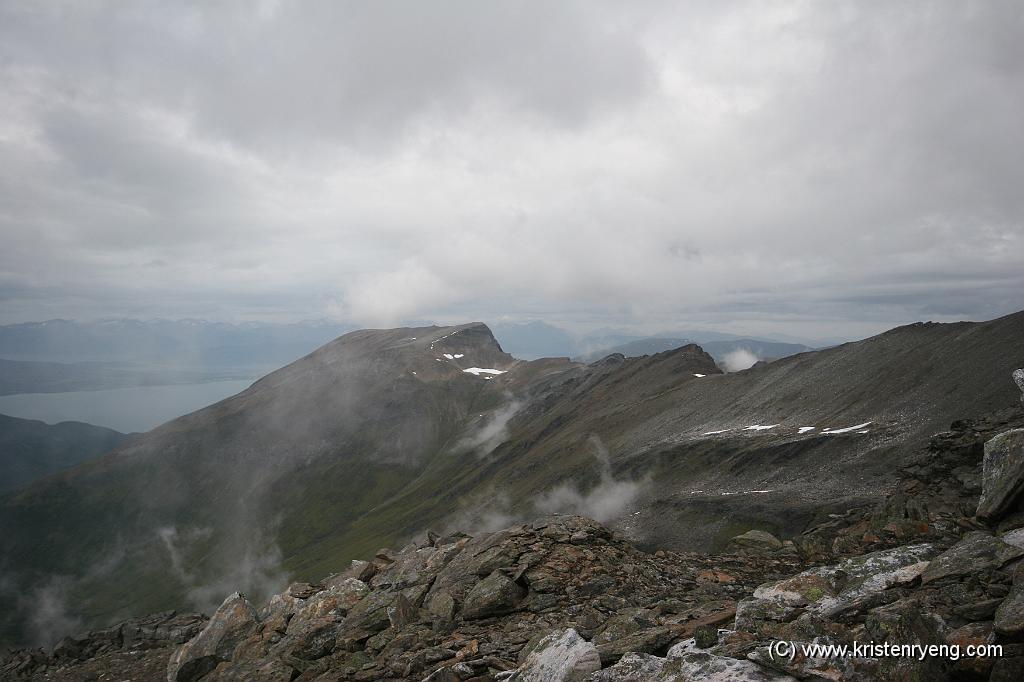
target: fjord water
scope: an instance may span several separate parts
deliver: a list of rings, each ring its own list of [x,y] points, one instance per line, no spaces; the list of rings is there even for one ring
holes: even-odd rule
[[[174,418],[194,411],[238,393],[247,388],[254,380],[244,379],[173,385],[133,387],[91,391],[20,394],[0,396],[0,414],[29,419],[36,419],[52,424],[64,421],[79,421],[110,428],[123,432],[144,432]]]

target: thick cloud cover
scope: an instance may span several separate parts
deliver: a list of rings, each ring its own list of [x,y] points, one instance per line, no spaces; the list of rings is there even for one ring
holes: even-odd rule
[[[1024,6],[1017,2],[789,3],[409,2],[2,3],[0,14],[0,323],[54,317],[158,316],[227,319],[294,319],[327,315],[371,326],[408,320],[539,319],[579,326],[622,325],[651,329],[706,325],[736,331],[855,336],[914,319],[984,319],[1024,307],[1024,172]]]

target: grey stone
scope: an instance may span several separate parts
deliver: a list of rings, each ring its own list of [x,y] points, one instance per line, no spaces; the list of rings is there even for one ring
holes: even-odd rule
[[[934,559],[922,575],[922,583],[928,583],[947,578],[957,578],[961,576],[973,574],[983,569],[997,569],[1009,562],[1024,555],[1024,550],[1005,543],[1000,539],[979,530],[969,533],[958,543]]]
[[[665,664],[665,659],[647,654],[630,653],[623,656],[618,663],[610,667],[591,674],[586,678],[586,682],[637,682],[649,680],[657,680]]]
[[[602,664],[606,665],[615,662],[627,653],[657,653],[667,648],[676,636],[670,628],[665,626],[659,626],[639,631],[618,639],[598,645],[597,648]]]
[[[389,619],[391,626],[397,629],[401,629],[417,620],[418,616],[418,609],[411,604],[404,594],[399,593],[393,605],[388,610]]]
[[[1016,637],[1024,633],[1024,585],[1014,585],[1009,594],[996,611],[994,621],[994,629],[997,634],[1009,637]]]
[[[689,652],[680,655],[669,657],[656,680],[667,682],[688,682],[692,680],[700,680],[704,682],[773,682],[796,681],[793,676],[763,667],[755,663],[703,652]]]
[[[731,542],[740,547],[757,550],[774,551],[782,548],[783,544],[780,540],[770,533],[759,530],[751,530],[740,535],[733,537]]]
[[[937,551],[931,544],[917,544],[875,552],[847,559],[837,564],[810,569],[790,578],[758,587],[754,592],[754,599],[780,605],[780,614],[786,614],[786,608],[802,608],[811,614],[829,618],[858,607],[872,597],[892,587],[910,583],[919,577],[931,565],[927,562]],[[747,614],[765,610],[744,600],[737,607],[736,627],[741,630],[749,620]]]
[[[1013,429],[1000,434],[987,441],[984,448],[983,475],[983,489],[976,514],[980,520],[996,521],[1014,508],[1024,490],[1024,429]]]
[[[515,678],[516,682],[580,682],[590,674],[601,669],[601,663],[597,649],[592,643],[585,641],[573,628],[556,631],[543,638],[525,660]]]
[[[236,592],[228,597],[217,610],[202,631],[191,640],[182,646],[172,655],[168,664],[168,682],[191,682],[200,678],[214,669],[220,661],[230,660],[236,646],[254,631],[258,623],[256,611],[244,596]]]
[[[496,615],[500,615],[512,611],[526,595],[527,590],[513,581],[503,572],[496,570],[474,586],[466,597],[461,612],[463,619],[478,619]]]

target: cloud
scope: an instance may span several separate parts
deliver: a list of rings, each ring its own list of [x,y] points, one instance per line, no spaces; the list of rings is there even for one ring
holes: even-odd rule
[[[1019,155],[1024,146],[1024,16],[1013,3],[842,6],[826,3],[450,3],[440,7],[411,2],[269,2],[260,5],[140,4],[134,6],[6,4],[0,11],[0,234],[0,322],[53,317],[155,316],[254,319],[338,316],[362,325],[390,325],[409,319],[542,318],[580,327],[608,325],[671,329],[679,322],[736,331],[858,335],[915,319],[989,318],[1017,308],[1024,279],[1024,203]]]
[[[600,480],[597,484],[584,493],[575,483],[568,483],[557,486],[539,496],[534,502],[537,511],[545,514],[560,513],[580,514],[602,522],[611,521],[624,514],[640,494],[647,483],[647,479],[637,480],[619,480],[612,475],[609,453],[598,436],[594,435],[588,438],[599,465]]]
[[[185,588],[187,598],[192,607],[206,613],[212,613],[228,594],[241,589],[257,601],[264,600],[281,590],[288,582],[288,574],[282,564],[282,555],[276,543],[267,541],[254,522],[246,527],[247,539],[243,547],[228,558],[216,560],[212,576],[199,574],[188,564],[196,554],[199,547],[213,535],[213,530],[208,528],[191,528],[181,531],[175,526],[159,527],[155,532],[169,558],[171,572]]]
[[[722,360],[723,368],[728,372],[735,372],[747,369],[753,366],[759,359],[756,354],[746,349],[740,348],[726,353]]]
[[[28,645],[49,649],[65,636],[76,634],[82,629],[82,620],[70,611],[68,593],[73,585],[73,580],[66,576],[51,576],[44,582],[19,599],[17,606],[26,616]]]
[[[490,414],[470,433],[460,440],[455,449],[465,448],[471,450],[481,457],[488,455],[497,447],[509,438],[508,424],[522,406],[522,402],[513,398],[509,394],[507,403]]]

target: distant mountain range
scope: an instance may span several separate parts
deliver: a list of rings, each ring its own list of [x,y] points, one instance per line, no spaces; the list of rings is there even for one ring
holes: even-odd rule
[[[579,512],[606,522],[641,543],[691,550],[711,548],[752,527],[790,535],[830,512],[881,499],[906,454],[955,419],[1018,404],[1018,393],[1009,372],[1024,364],[1024,312],[986,323],[910,324],[862,341],[800,354],[725,375],[703,348],[693,344],[644,357],[607,356],[588,365],[562,358],[524,361],[507,354],[484,324],[351,332],[259,380],[240,394],[163,425],[107,454],[0,497],[0,573],[14,592],[60,579],[62,607],[88,625],[188,604],[207,610],[236,588],[259,598],[291,579],[316,579],[352,558],[373,555],[383,542],[398,546],[425,528],[481,530],[552,512]],[[22,638],[25,613],[4,613],[3,638]]]
[[[153,376],[169,370],[187,369],[192,371],[271,370],[305,355],[354,327],[325,320],[280,324],[256,322],[233,324],[195,320],[138,320],[132,319],[88,322],[54,320],[0,326],[0,358],[22,361],[51,362],[69,364],[102,363],[112,376],[120,371],[134,375],[148,371]],[[618,352],[617,347],[631,343],[669,339],[700,343],[709,349],[717,342],[740,342],[787,346],[771,339],[745,337],[721,332],[693,330],[643,336],[612,329],[599,329],[579,336],[543,321],[520,323],[501,322],[490,326],[496,338],[507,351],[518,358],[530,360],[545,357],[596,357],[600,353]],[[81,365],[66,373],[69,380],[96,367]],[[50,368],[55,376],[60,368]],[[14,370],[0,371],[0,376]]]
[[[639,335],[620,330],[604,328],[576,335],[544,322],[535,321],[526,323],[501,323],[489,325],[502,347],[515,356],[524,359],[537,359],[543,357],[569,357],[589,362],[613,353],[620,353],[632,357],[660,352],[691,343],[697,343],[718,359],[735,348],[746,348],[762,359],[775,359],[818,347],[835,345],[843,341],[807,341],[800,343],[788,338],[783,339],[761,338],[708,330],[677,330],[648,335]]]
[[[267,371],[308,353],[353,327],[326,321],[315,321],[287,324],[255,323],[232,324],[195,320],[115,320],[95,322],[57,320],[0,326],[0,359],[73,363],[87,362],[144,364],[157,368],[221,369],[256,368]]]
[[[88,391],[132,387],[198,383],[223,380],[253,378],[254,370],[237,369],[232,371],[182,368],[155,368],[150,366],[125,363],[86,362],[64,363],[33,361],[17,361],[0,359],[0,395]]]
[[[63,422],[53,425],[34,420],[26,420],[0,414],[0,493],[13,490],[37,479],[80,463],[124,444],[134,436],[79,422]]]
[[[741,367],[735,369],[745,369],[760,360],[774,360],[808,351],[813,349],[805,345],[767,341],[760,339],[739,338],[731,340],[717,340],[700,342],[701,348],[713,357],[719,366],[728,367],[731,354],[744,353],[752,360]],[[652,355],[681,347],[695,342],[689,339],[652,337],[640,339],[585,354],[575,359],[584,362],[591,362],[612,354],[620,354],[626,357],[638,357],[646,355]]]

